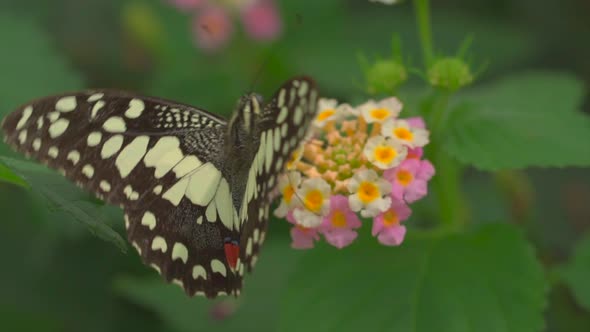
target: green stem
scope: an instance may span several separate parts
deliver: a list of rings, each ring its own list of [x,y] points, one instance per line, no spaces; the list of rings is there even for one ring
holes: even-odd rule
[[[440,146],[433,147],[433,162],[436,168],[436,174],[432,181],[432,187],[437,200],[440,226],[451,231],[457,231],[462,229],[467,223],[468,212],[466,202],[461,188],[462,180],[462,169],[456,160],[448,155]]]
[[[434,59],[433,42],[431,24],[430,11],[430,7],[429,0],[414,0],[414,4],[415,8],[417,24],[418,31],[422,49],[424,61],[424,65],[428,68]]]
[[[457,231],[462,229],[467,223],[468,214],[466,201],[461,188],[463,171],[462,167],[454,158],[444,151],[443,147],[445,140],[444,130],[445,126],[445,118],[447,113],[450,96],[449,92],[439,91],[434,97],[427,115],[428,123],[431,130],[431,137],[432,141],[428,147],[427,152],[427,157],[431,158],[436,170],[436,174],[432,180],[432,188],[437,201],[440,225],[444,229],[451,231]]]

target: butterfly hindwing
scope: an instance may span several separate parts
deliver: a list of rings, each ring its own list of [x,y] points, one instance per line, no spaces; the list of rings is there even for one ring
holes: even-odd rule
[[[240,259],[245,265],[247,270],[251,271],[257,260],[259,251],[265,239],[268,225],[270,202],[269,196],[276,185],[278,176],[284,169],[285,164],[306,135],[310,124],[315,116],[318,94],[314,80],[305,77],[291,79],[281,87],[264,107],[257,126],[260,130],[260,144],[249,175],[246,192],[240,218],[245,221],[242,225],[240,243]]]

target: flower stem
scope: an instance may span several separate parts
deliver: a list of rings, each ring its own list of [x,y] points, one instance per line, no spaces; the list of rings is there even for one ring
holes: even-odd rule
[[[463,170],[461,166],[454,158],[444,151],[446,120],[447,111],[449,106],[450,93],[443,91],[436,91],[427,114],[429,125],[432,129],[432,140],[427,153],[432,160],[436,168],[436,174],[432,181],[433,190],[437,200],[440,225],[443,228],[450,231],[457,231],[462,229],[467,223],[468,214],[467,205],[461,187]]]
[[[440,226],[451,231],[458,231],[464,228],[467,223],[468,213],[466,201],[463,194],[461,186],[462,182],[462,169],[456,160],[447,154],[440,145],[433,148],[433,161],[436,168],[436,174],[432,181],[433,189],[438,206]]]
[[[424,61],[424,65],[428,68],[434,59],[433,43],[431,24],[430,11],[430,7],[429,0],[414,0],[414,3],[418,30]]]

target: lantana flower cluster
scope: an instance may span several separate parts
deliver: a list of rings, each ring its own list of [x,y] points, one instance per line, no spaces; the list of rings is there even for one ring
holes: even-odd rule
[[[321,99],[318,104],[318,113],[309,137],[303,142],[287,164],[287,171],[279,181],[278,188],[281,198],[280,206],[273,213],[278,217],[287,219],[293,226],[291,230],[292,246],[299,249],[312,248],[321,235],[333,246],[342,248],[352,243],[358,236],[357,230],[366,222],[372,222],[372,234],[381,243],[388,246],[397,246],[403,242],[406,232],[403,222],[410,217],[412,211],[409,205],[427,195],[427,184],[435,172],[433,165],[423,158],[423,147],[429,143],[429,133],[422,118],[418,117],[404,119],[399,117],[403,105],[397,98],[393,97],[378,101],[371,100],[357,107],[341,104],[331,99]]]
[[[211,0],[166,0],[180,10],[189,13],[194,13],[191,29],[197,45],[202,49],[208,51],[216,51],[227,45],[234,33],[233,17],[238,16],[243,24],[244,30],[249,37],[257,41],[273,41],[280,35],[282,28],[282,23],[278,8],[273,0],[229,0],[225,1]]]

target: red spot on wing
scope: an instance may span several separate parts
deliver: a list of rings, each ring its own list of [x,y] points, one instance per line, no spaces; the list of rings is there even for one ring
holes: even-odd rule
[[[239,251],[240,249],[238,245],[231,243],[225,243],[224,247],[226,258],[228,264],[232,270],[235,270],[237,262],[237,260],[239,256]]]

